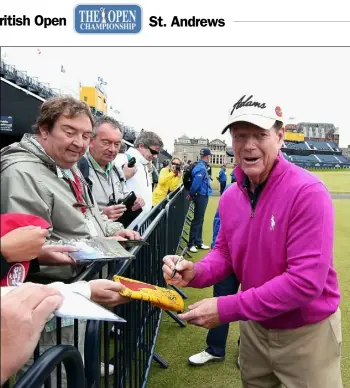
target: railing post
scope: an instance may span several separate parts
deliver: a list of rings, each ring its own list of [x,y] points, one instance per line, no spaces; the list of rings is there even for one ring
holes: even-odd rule
[[[83,362],[79,351],[74,347],[70,345],[57,345],[44,352],[19,380],[15,385],[14,388],[40,388],[59,364],[63,362],[66,371],[67,379],[67,388],[86,388],[86,383],[85,379]]]

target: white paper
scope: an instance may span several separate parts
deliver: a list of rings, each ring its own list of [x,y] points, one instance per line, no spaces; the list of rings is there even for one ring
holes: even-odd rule
[[[94,320],[110,321],[123,322],[127,321],[120,317],[96,303],[75,292],[63,290],[59,290],[64,296],[64,300],[60,308],[54,312],[54,316],[65,318],[83,319]]]

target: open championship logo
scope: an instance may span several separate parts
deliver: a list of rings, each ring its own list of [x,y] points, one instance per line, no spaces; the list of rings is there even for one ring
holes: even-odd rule
[[[142,27],[142,11],[140,6],[131,4],[98,4],[85,4],[83,5],[77,5],[74,10],[74,28],[76,32],[83,34],[135,34],[140,32]]]

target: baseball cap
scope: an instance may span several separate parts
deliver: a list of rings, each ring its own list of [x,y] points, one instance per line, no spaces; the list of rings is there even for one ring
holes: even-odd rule
[[[211,155],[211,152],[209,148],[202,148],[200,151],[200,156],[206,156]]]
[[[258,98],[253,95],[244,95],[234,103],[230,110],[228,118],[228,122],[222,132],[223,135],[233,123],[241,121],[248,122],[264,129],[270,129],[274,125],[275,121],[283,121],[283,113],[280,106],[268,103],[266,100]]]
[[[13,230],[22,227],[29,226],[33,226],[40,227],[43,229],[47,229],[52,226],[45,220],[38,216],[26,214],[18,213],[8,213],[6,214],[1,214],[0,220],[1,230],[1,237]]]

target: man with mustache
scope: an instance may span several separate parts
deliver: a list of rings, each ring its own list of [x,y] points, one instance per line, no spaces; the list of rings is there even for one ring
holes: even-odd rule
[[[126,178],[124,174],[124,170],[131,171],[133,176],[136,172],[136,167],[130,168],[126,165],[122,168],[114,165],[114,161],[120,150],[122,139],[122,133],[118,122],[113,118],[108,116],[104,116],[97,119],[94,124],[92,137],[89,149],[84,158],[79,161],[78,165],[86,179],[90,184],[91,190],[101,212],[113,221],[118,221],[127,209],[123,204],[117,204],[118,199],[124,198],[128,193],[126,186]],[[144,206],[144,201],[139,196],[134,203],[131,210],[136,211]]]

